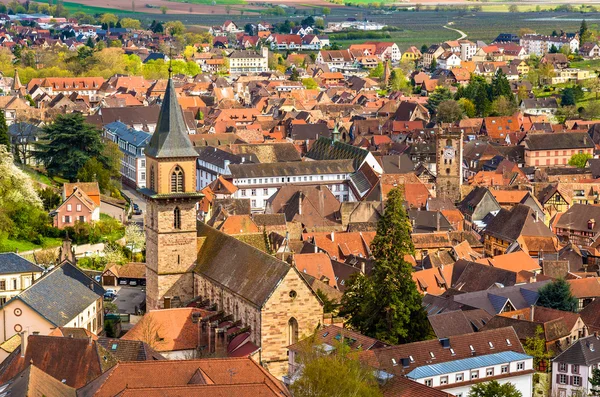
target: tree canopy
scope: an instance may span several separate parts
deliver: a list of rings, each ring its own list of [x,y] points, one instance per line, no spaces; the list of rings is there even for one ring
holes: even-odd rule
[[[574,166],[581,169],[586,168],[587,162],[587,161],[593,157],[591,154],[585,153],[580,153],[573,155],[569,160],[568,165]]]
[[[82,115],[78,113],[64,114],[58,114],[54,121],[44,127],[43,131],[47,138],[47,142],[40,143],[37,156],[44,164],[49,174],[61,176],[74,182],[79,172],[90,159],[95,158],[108,167],[109,161],[101,155],[104,147],[100,131],[93,125],[86,123]]]
[[[564,311],[575,311],[577,307],[577,299],[572,294],[570,285],[564,278],[560,278],[545,285],[538,290],[539,297],[538,298],[537,305]]]
[[[6,146],[9,151],[11,146],[9,133],[4,111],[0,111],[0,145],[4,145]]]
[[[424,340],[432,334],[426,313],[421,305],[422,298],[412,278],[412,266],[404,257],[414,253],[414,247],[411,238],[411,225],[406,211],[403,206],[404,197],[402,192],[398,187],[389,191],[384,214],[377,224],[377,233],[371,245],[371,249],[375,262],[372,272],[369,276],[360,273],[351,277],[341,301],[342,309],[340,315],[349,317],[348,324],[353,328],[366,335],[394,344]]]
[[[333,353],[327,354],[313,343],[306,343],[299,356],[302,367],[302,374],[290,387],[294,397],[313,397],[317,396],[338,397],[352,396],[357,397],[378,397],[382,395],[372,369],[365,366],[349,353],[349,348],[340,342]]]
[[[521,392],[511,383],[505,383],[501,385],[498,381],[494,380],[493,381],[482,383],[477,384],[472,386],[470,391],[467,397],[523,397]]]

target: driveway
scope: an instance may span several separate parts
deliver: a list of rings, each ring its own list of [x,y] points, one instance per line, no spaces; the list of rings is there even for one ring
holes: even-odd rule
[[[119,313],[126,314],[135,314],[135,309],[140,307],[141,303],[145,301],[145,287],[139,286],[134,287],[130,286],[120,286],[115,287],[105,287],[108,288],[112,288],[117,290],[117,298],[112,302],[117,305]]]

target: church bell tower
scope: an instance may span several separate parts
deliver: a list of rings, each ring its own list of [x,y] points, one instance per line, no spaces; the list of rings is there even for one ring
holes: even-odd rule
[[[193,278],[192,269],[196,259],[197,230],[196,225],[196,204],[202,196],[196,189],[196,160],[198,155],[189,138],[182,111],[177,99],[173,81],[169,78],[155,130],[145,151],[147,178],[146,188],[140,190],[147,202],[145,221],[146,245],[146,300],[147,310],[176,307],[193,298]]]

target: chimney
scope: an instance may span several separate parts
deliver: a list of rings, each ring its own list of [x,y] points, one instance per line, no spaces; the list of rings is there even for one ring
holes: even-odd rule
[[[436,231],[440,232],[440,211],[436,211]]]
[[[302,193],[299,194],[298,210],[298,214],[301,215],[302,215]]]
[[[587,225],[589,230],[593,230],[595,226],[595,219],[592,218],[588,220],[588,224]]]
[[[532,322],[534,321],[534,317],[535,307],[534,305],[531,305],[530,310],[530,321]]]
[[[28,342],[27,331],[23,331],[20,333],[21,339],[21,357],[25,357],[27,346]]]
[[[331,241],[334,242],[335,240],[335,235],[333,231],[332,231],[330,235]]]
[[[364,276],[365,274],[365,261],[361,261],[361,272]]]

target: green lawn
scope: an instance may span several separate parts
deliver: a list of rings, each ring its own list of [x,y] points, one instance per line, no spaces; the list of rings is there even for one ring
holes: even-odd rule
[[[89,14],[93,15],[106,13],[123,14],[141,14],[140,12],[136,11],[117,9],[108,7],[104,7],[84,5],[73,2],[62,2],[63,6],[72,13],[80,11]],[[41,0],[33,0],[42,3],[47,3],[47,1]],[[140,9],[143,8],[140,4]]]
[[[28,251],[41,248],[48,248],[57,247],[62,244],[62,239],[58,238],[43,238],[43,245],[41,246],[29,241],[17,240],[8,239],[0,243],[0,252],[14,252],[18,250],[20,252]]]
[[[574,62],[570,62],[570,66],[575,68],[584,69],[595,70],[600,69],[600,59],[596,59],[592,60],[586,60]]]
[[[27,167],[23,167],[22,170],[32,178],[33,180],[46,185],[51,186],[56,184],[56,182],[52,180],[47,176],[37,171]]]

